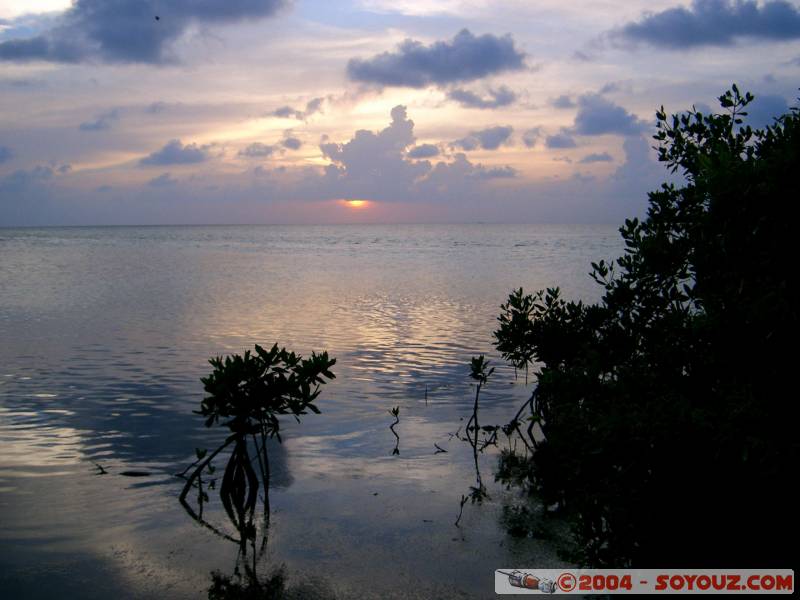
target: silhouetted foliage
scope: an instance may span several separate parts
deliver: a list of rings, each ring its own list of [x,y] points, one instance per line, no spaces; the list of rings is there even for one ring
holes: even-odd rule
[[[329,370],[337,361],[329,358],[326,351],[306,359],[275,345],[268,351],[256,344],[254,355],[247,351],[242,355],[212,358],[209,362],[214,368],[213,372],[202,380],[207,395],[202,401],[199,414],[204,417],[207,428],[218,423],[232,432],[211,454],[206,449],[196,449],[197,460],[179,475],[184,476],[191,469],[179,499],[190,516],[219,535],[240,545],[240,557],[246,555],[248,542],[253,546],[253,574],[255,570],[255,550],[256,528],[254,520],[259,488],[263,485],[264,520],[265,530],[263,548],[266,544],[266,529],[269,523],[269,491],[270,475],[267,438],[275,437],[280,441],[280,415],[291,415],[297,420],[309,411],[320,413],[313,403],[320,394],[320,386],[336,376]],[[210,500],[204,488],[203,474],[211,475],[216,471],[212,463],[216,456],[233,444],[219,487],[219,494],[226,514],[240,535],[237,540],[203,519],[203,505]],[[192,487],[197,489],[197,511],[185,500]],[[207,488],[215,489],[216,479],[211,479]],[[253,464],[256,460],[260,473],[256,473]]]
[[[530,340],[534,359],[540,363],[538,386],[527,405],[544,433],[532,457],[532,470],[508,462],[508,475],[531,482],[547,506],[556,503],[573,519],[583,564],[623,566],[662,566],[787,565],[789,544],[795,537],[797,496],[790,481],[797,457],[796,413],[792,379],[797,312],[793,235],[796,225],[789,215],[800,171],[800,115],[795,108],[764,130],[753,130],[743,122],[751,97],[734,87],[719,98],[724,114],[702,114],[695,110],[670,117],[658,110],[658,158],[686,178],[685,186],[665,185],[650,194],[646,220],[629,219],[620,230],[626,246],[624,256],[611,263],[593,263],[591,275],[605,290],[600,303],[566,302],[555,288],[525,298],[514,292],[508,302],[532,307],[528,331],[500,327],[498,348],[516,348],[518,339]]]
[[[475,441],[477,445],[477,436],[479,428],[478,416],[479,400],[480,393],[482,386],[486,384],[489,378],[494,373],[494,368],[488,368],[489,362],[483,355],[471,358],[470,372],[470,376],[476,383],[476,392],[474,402],[473,412],[467,424],[466,428],[468,435],[470,431],[475,431]]]
[[[478,454],[496,439],[496,432],[498,428],[494,426],[480,427],[478,419],[479,399],[482,386],[487,384],[488,380],[494,372],[494,368],[489,368],[489,361],[485,359],[484,355],[480,355],[471,359],[470,368],[470,378],[476,381],[476,392],[473,407],[473,412],[465,427],[465,438],[458,438],[469,443],[472,448],[476,482],[475,486],[470,486],[468,495],[462,495],[460,502],[460,512],[454,524],[458,527],[463,514],[463,508],[467,501],[480,504],[483,500],[489,497],[488,493],[480,472]],[[478,438],[483,432],[483,440]]]
[[[208,395],[202,402],[199,413],[206,418],[206,427],[223,420],[225,425],[234,433],[262,433],[270,437],[277,436],[280,440],[278,415],[290,414],[297,418],[309,411],[320,413],[313,402],[320,393],[320,386],[328,379],[336,378],[330,370],[336,361],[328,358],[327,351],[320,354],[313,353],[310,358],[306,359],[275,345],[268,351],[255,344],[256,354],[233,355],[225,358],[217,357],[209,361],[214,368],[211,374],[201,380]]]
[[[494,345],[505,360],[509,361],[514,366],[516,378],[518,370],[525,369],[525,382],[528,383],[528,369],[533,360],[534,354],[533,340],[531,333],[531,318],[534,307],[534,298],[530,295],[525,295],[522,287],[517,290],[513,290],[505,304],[501,305],[502,312],[498,318],[500,325],[499,329],[494,333],[496,340]]]

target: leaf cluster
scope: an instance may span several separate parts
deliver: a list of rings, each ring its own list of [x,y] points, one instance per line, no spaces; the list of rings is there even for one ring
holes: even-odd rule
[[[213,358],[209,361],[213,368],[213,373],[201,380],[207,395],[202,401],[199,414],[206,418],[205,423],[208,428],[215,423],[224,425],[235,433],[261,433],[263,428],[266,435],[280,437],[278,415],[291,415],[298,419],[309,411],[320,413],[314,402],[320,393],[320,386],[336,377],[330,370],[337,360],[329,358],[327,352],[315,353],[306,359],[275,344],[269,351],[256,344],[254,354],[248,350],[244,354]]]
[[[516,371],[524,369],[527,373],[528,365],[534,360],[534,347],[531,332],[531,327],[535,304],[534,296],[524,294],[523,287],[512,291],[506,303],[501,305],[502,313],[498,316],[499,328],[493,333],[496,340],[494,344],[502,357],[513,365]]]
[[[484,355],[480,355],[476,357],[472,357],[470,365],[470,377],[481,385],[485,385],[487,383],[488,379],[494,372],[494,367],[489,367],[489,361],[485,359]]]

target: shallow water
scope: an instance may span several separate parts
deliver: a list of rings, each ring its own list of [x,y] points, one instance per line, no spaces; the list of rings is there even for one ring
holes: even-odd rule
[[[492,483],[496,457],[490,451],[481,456],[481,469],[491,497],[481,505],[466,504],[460,529],[454,526],[460,499],[474,481],[471,447],[449,436],[469,417],[473,392],[467,375],[470,356],[485,352],[499,369],[481,395],[481,423],[506,422],[531,390],[494,356],[491,335],[500,304],[514,286],[530,290],[559,285],[569,298],[595,299],[599,290],[586,274],[591,260],[617,257],[622,247],[612,226],[461,225],[457,226],[164,227],[0,229],[0,587],[8,597],[204,597],[213,570],[232,574],[238,549],[191,520],[176,501],[183,482],[173,475],[192,461],[195,447],[210,447],[220,438],[192,414],[203,395],[199,378],[210,371],[207,358],[276,342],[304,354],[326,348],[337,360],[335,381],[325,387],[317,403],[323,414],[307,416],[300,425],[285,421],[284,444],[270,447],[272,521],[264,569],[285,563],[290,584],[306,581],[342,597],[492,597],[494,568],[558,566],[557,539],[512,539],[499,523],[501,509],[515,494]],[[400,406],[400,456],[394,456],[388,409]],[[147,477],[125,477],[125,471],[144,471]],[[434,442],[449,451],[435,454]]]

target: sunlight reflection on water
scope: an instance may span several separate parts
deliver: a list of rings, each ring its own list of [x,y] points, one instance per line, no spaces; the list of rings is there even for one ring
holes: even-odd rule
[[[342,596],[364,597],[359,585],[383,581],[373,592],[386,598],[413,584],[421,595],[442,589],[483,596],[493,589],[492,568],[521,561],[558,560],[548,542],[509,540],[497,523],[503,490],[492,487],[493,501],[464,512],[470,533],[464,540],[452,525],[461,494],[471,482],[470,450],[449,436],[468,412],[473,392],[467,378],[469,357],[480,352],[492,355],[491,336],[499,306],[513,287],[537,288],[560,285],[568,296],[592,299],[598,292],[587,275],[590,260],[616,257],[621,250],[615,228],[603,226],[462,226],[220,227],[79,228],[4,230],[0,246],[0,446],[0,583],[8,590],[27,591],[43,572],[53,581],[33,596],[103,597],[123,589],[134,596],[156,593],[171,597],[194,597],[207,587],[211,569],[232,569],[230,549],[189,521],[175,500],[181,484],[172,475],[190,461],[195,447],[211,447],[214,441],[193,411],[203,394],[198,378],[208,373],[208,357],[275,341],[303,354],[326,348],[337,360],[335,381],[325,388],[318,404],[324,413],[287,426],[285,445],[270,451],[275,463],[274,525],[270,545],[271,558],[298,573],[316,571],[329,577]],[[500,422],[530,391],[495,359],[499,371],[482,394],[482,422]],[[388,408],[400,406],[400,456],[393,457]],[[119,475],[135,469],[149,475],[136,480]],[[492,480],[493,457],[486,455],[483,468]],[[434,455],[434,441],[449,451]]]

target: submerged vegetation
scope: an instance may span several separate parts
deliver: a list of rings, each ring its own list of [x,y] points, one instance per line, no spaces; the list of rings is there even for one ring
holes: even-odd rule
[[[495,369],[489,366],[489,362],[483,355],[472,358],[470,366],[470,378],[475,381],[475,394],[472,414],[465,427],[465,436],[461,439],[471,444],[476,481],[475,486],[470,486],[468,494],[461,497],[459,513],[454,525],[459,526],[462,517],[465,504],[469,501],[473,504],[482,503],[489,495],[481,474],[478,455],[489,445],[493,444],[496,438],[497,426],[488,426],[480,427],[479,422],[479,402],[481,389],[488,381]]]
[[[647,218],[627,220],[621,230],[626,253],[615,261],[593,263],[591,275],[605,293],[596,304],[564,301],[556,288],[526,296],[516,289],[502,307],[496,346],[517,369],[534,359],[538,364],[536,389],[509,426],[521,434],[530,452],[525,457],[501,455],[502,478],[522,484],[571,520],[579,551],[575,558],[583,564],[617,566],[708,566],[785,564],[788,544],[794,537],[796,493],[789,481],[797,458],[796,412],[791,378],[798,303],[793,271],[793,221],[787,216],[800,165],[800,115],[795,108],[761,131],[745,125],[746,108],[753,98],[734,87],[719,98],[723,114],[702,114],[696,110],[670,117],[658,110],[658,159],[685,177],[685,186],[667,185],[650,194]],[[521,418],[540,425],[540,439],[518,427]],[[508,515],[516,532],[520,515]]]
[[[270,470],[267,440],[274,437],[280,442],[280,415],[290,415],[298,421],[301,415],[320,412],[314,403],[321,391],[321,386],[336,376],[329,370],[337,361],[324,352],[306,359],[275,344],[269,351],[255,345],[255,352],[210,359],[213,372],[202,380],[207,395],[202,401],[198,414],[205,418],[205,426],[221,425],[230,431],[230,435],[212,452],[202,449],[196,449],[196,461],[180,474],[187,480],[180,495],[180,502],[191,517],[220,536],[240,545],[234,579],[216,576],[209,597],[281,597],[279,591],[268,595],[266,590],[283,590],[282,571],[265,583],[258,580],[256,571],[257,559],[266,547],[270,516],[269,494]],[[232,445],[218,491],[225,512],[238,534],[238,539],[203,518],[203,505],[211,499],[205,489],[216,489],[215,468],[211,461]],[[256,552],[256,510],[259,488],[263,488],[263,539],[260,552]],[[197,490],[197,511],[186,499],[192,489]],[[251,562],[247,561],[248,544],[251,548]],[[244,576],[239,569],[240,560],[244,569]],[[254,461],[258,466],[258,473],[253,466]]]

